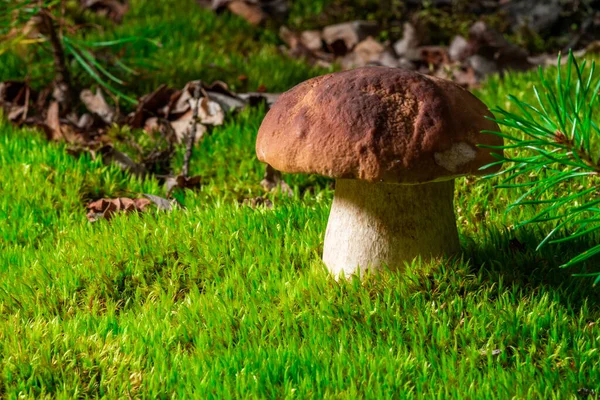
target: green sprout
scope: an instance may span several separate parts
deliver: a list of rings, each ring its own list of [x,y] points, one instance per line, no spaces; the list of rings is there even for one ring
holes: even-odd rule
[[[500,183],[495,187],[526,190],[507,210],[507,212],[521,206],[535,206],[537,211],[533,217],[518,223],[517,228],[534,223],[549,223],[549,232],[539,244],[536,250],[547,244],[567,243],[579,238],[597,233],[600,229],[600,192],[597,179],[600,172],[599,157],[599,127],[593,120],[600,89],[600,80],[594,75],[595,63],[587,64],[585,60],[579,64],[570,51],[565,68],[561,66],[561,57],[559,53],[556,79],[549,79],[548,73],[539,68],[539,80],[541,87],[532,87],[538,104],[531,105],[513,96],[507,96],[516,109],[514,113],[499,107],[493,109],[498,124],[521,132],[522,137],[500,132],[487,132],[503,137],[508,142],[502,146],[480,146],[504,151],[504,155],[495,154],[498,161],[482,168],[508,162],[508,167],[485,178],[500,176]],[[559,266],[565,268],[587,261],[600,252],[599,243]],[[573,276],[595,276],[594,285],[600,282],[600,272],[573,274]]]

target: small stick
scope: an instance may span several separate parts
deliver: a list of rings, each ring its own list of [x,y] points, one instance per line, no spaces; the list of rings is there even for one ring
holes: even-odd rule
[[[54,62],[55,76],[55,82],[56,88],[61,97],[57,99],[65,108],[65,111],[69,111],[73,104],[74,94],[71,78],[66,62],[64,50],[60,38],[49,10],[45,8],[42,8],[39,13],[43,23],[48,32],[49,38],[52,48]],[[59,30],[63,28],[60,25]]]
[[[182,172],[183,177],[188,177],[189,171],[189,167],[195,142],[196,136],[198,113],[200,99],[201,85],[199,84],[195,86],[194,91],[193,97],[196,101],[193,110],[193,117],[192,117],[190,133],[188,136],[188,141],[184,158],[184,162]]]

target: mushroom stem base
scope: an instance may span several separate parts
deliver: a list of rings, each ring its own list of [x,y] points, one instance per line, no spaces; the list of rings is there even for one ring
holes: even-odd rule
[[[370,183],[358,180],[338,179],[325,237],[323,260],[330,271],[337,277],[343,272],[347,276],[367,269],[378,270],[385,266],[394,269],[402,269],[405,262],[410,262],[419,255],[425,259],[442,255],[451,255],[459,252],[460,248],[453,205],[454,180],[413,185],[404,185],[384,183]]]

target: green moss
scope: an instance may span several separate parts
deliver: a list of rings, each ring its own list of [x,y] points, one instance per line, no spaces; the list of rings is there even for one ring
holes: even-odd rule
[[[579,389],[600,390],[600,328],[599,295],[588,280],[569,277],[574,270],[560,270],[555,267],[599,239],[584,238],[571,246],[550,246],[539,252],[534,250],[549,225],[541,225],[538,230],[513,229],[515,223],[535,214],[532,205],[504,215],[505,207],[523,193],[493,190],[493,181],[458,178],[454,204],[464,254],[457,260],[416,261],[403,272],[387,272],[358,281],[336,282],[327,275],[321,261],[322,242],[333,193],[328,179],[299,174],[283,176],[296,193],[294,197],[264,192],[259,183],[265,170],[254,154],[255,136],[265,111],[253,108],[231,117],[202,141],[191,164],[191,173],[204,176],[201,190],[179,193],[185,209],[124,215],[90,225],[85,218],[85,201],[102,196],[164,195],[157,179],[137,179],[87,156],[76,158],[67,154],[62,144],[48,143],[40,133],[0,123],[0,397],[69,398],[80,397],[143,398],[576,398]],[[159,39],[163,47],[129,47],[130,57],[149,57],[157,68],[131,84],[131,93],[141,93],[163,82],[178,87],[189,78],[224,78],[234,85],[238,72],[249,75],[249,90],[262,82],[271,90],[283,90],[320,71],[279,55],[273,35],[251,27],[233,16],[216,16],[193,7],[193,2],[169,1],[154,2],[135,1],[124,25],[96,37],[118,37],[135,33]],[[511,107],[504,102],[509,93],[533,102],[533,72],[490,78],[477,94],[489,106]],[[16,77],[43,72],[43,65],[26,65],[15,55],[4,55],[0,75]],[[274,204],[273,208],[241,206],[240,200],[266,195]],[[256,37],[266,37],[262,46],[247,38]],[[178,151],[174,166],[180,168],[183,156]],[[241,48],[229,47],[222,35]]]

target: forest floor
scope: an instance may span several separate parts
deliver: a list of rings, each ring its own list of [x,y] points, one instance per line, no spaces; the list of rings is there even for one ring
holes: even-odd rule
[[[88,153],[70,155],[67,143],[49,141],[41,131],[0,120],[0,397],[231,398],[593,398],[600,388],[600,295],[589,279],[571,277],[576,268],[559,270],[558,266],[596,242],[594,237],[534,250],[550,225],[515,229],[515,224],[535,214],[534,206],[504,212],[523,192],[494,189],[495,179],[460,178],[456,181],[455,208],[463,252],[459,258],[415,262],[400,271],[337,282],[327,273],[321,260],[324,233],[334,192],[330,179],[308,175],[282,175],[292,191],[266,191],[261,185],[265,167],[257,160],[254,148],[257,131],[266,111],[264,104],[227,114],[223,125],[213,127],[196,146],[189,174],[202,177],[200,188],[175,192],[179,208],[122,214],[92,223],[86,217],[86,204],[101,198],[166,196],[162,181],[155,176],[137,177]],[[134,0],[122,23],[89,34],[88,38],[110,40],[132,36],[150,38],[161,45],[141,44],[131,47],[130,59],[145,71],[131,80],[125,91],[136,98],[164,84],[181,89],[189,80],[224,81],[235,92],[281,92],[306,79],[338,68],[323,68],[283,54],[277,31],[250,25],[238,16],[204,9],[191,0],[148,1]],[[474,93],[490,107],[508,107],[507,94],[533,102],[534,71],[489,76]],[[51,66],[43,53],[33,62],[15,51],[0,55],[0,81],[29,77],[38,88],[44,84],[44,70]],[[169,168],[180,171],[184,161],[184,146],[178,146]],[[316,11],[300,2],[292,11],[300,21]],[[144,131],[114,128],[113,136],[130,134],[139,139]]]

